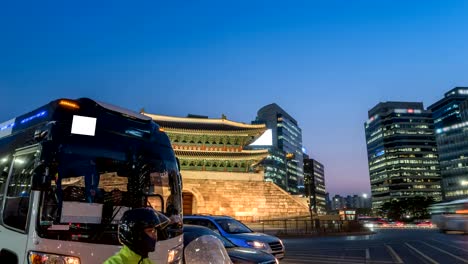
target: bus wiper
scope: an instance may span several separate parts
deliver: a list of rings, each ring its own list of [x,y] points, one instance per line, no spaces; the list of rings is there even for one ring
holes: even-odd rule
[[[102,228],[97,232],[95,236],[93,236],[92,240],[100,239],[106,230],[111,226],[113,221],[120,211],[124,206],[118,206],[116,212],[114,208],[112,217],[106,222],[101,224],[102,226]],[[115,212],[114,214],[114,210]]]

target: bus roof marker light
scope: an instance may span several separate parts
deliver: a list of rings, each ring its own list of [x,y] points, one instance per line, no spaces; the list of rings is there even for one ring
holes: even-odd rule
[[[67,108],[75,109],[79,109],[80,107],[76,102],[69,100],[60,100],[59,105]]]
[[[14,127],[16,123],[15,122],[16,119],[14,118],[2,123],[0,123],[0,138],[11,135]]]
[[[10,128],[14,127],[15,123],[13,122],[14,123],[10,123],[4,126],[0,127],[0,131],[5,130],[9,128]]]
[[[21,121],[20,123],[23,124],[28,122],[36,118],[41,117],[46,115],[47,111],[44,111],[40,112],[36,114],[22,120]]]

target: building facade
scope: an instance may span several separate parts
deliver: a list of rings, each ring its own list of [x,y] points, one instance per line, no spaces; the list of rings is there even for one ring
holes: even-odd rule
[[[331,209],[333,210],[350,209],[371,208],[371,205],[370,198],[364,196],[360,196],[356,194],[352,195],[348,195],[345,197],[339,195],[335,195],[330,202],[331,202]]]
[[[297,121],[289,115],[289,114],[276,104],[273,103],[265,106],[258,110],[256,120],[251,123],[259,124],[264,123],[272,132],[272,146],[270,154],[279,157],[282,155],[276,155],[275,152],[283,152],[285,157],[284,162],[286,165],[286,178],[280,182],[269,174],[266,179],[270,179],[281,186],[281,182],[286,182],[285,190],[293,194],[299,194],[299,186],[302,186],[304,182],[303,167],[302,136],[302,132],[298,125]],[[271,167],[267,164],[265,169],[271,168],[272,171],[281,170],[280,168]]]
[[[261,165],[263,166],[264,172],[265,181],[269,181],[274,183],[284,190],[286,190],[288,185],[287,182],[287,161],[285,152],[271,145],[250,145],[245,149],[267,149],[269,153],[267,157],[263,160]]]
[[[440,182],[440,174],[437,149],[431,112],[424,110],[422,103],[414,102],[380,102],[368,112],[368,120],[364,123],[365,129],[369,171],[372,195],[372,208],[377,209],[384,203],[396,199],[409,198],[417,196],[432,196],[436,201],[441,199]]]
[[[428,107],[428,109],[432,111],[433,115],[435,132],[438,149],[441,174],[441,182],[443,199],[448,201],[457,199],[468,198],[468,87],[457,87],[445,93],[445,97]]]
[[[304,183],[305,195],[309,197],[311,209],[315,214],[322,215],[327,213],[326,205],[326,201],[325,178],[324,167],[321,163],[314,159],[311,159],[306,156],[303,162],[304,166]]]
[[[334,211],[344,209],[346,208],[346,202],[345,198],[337,194],[331,198],[331,210]]]

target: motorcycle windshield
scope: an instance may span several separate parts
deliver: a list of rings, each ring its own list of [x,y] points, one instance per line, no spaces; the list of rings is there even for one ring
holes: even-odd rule
[[[195,239],[185,247],[184,251],[185,263],[190,264],[232,264],[228,254],[222,243],[219,239],[214,236],[210,235],[205,235]]]

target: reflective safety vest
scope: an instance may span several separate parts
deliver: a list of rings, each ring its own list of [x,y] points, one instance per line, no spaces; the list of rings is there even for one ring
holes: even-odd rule
[[[104,264],[138,264],[141,259],[141,256],[131,250],[131,249],[124,245],[122,249],[116,254],[105,261]],[[144,264],[153,264],[149,258],[145,258],[139,263]]]

